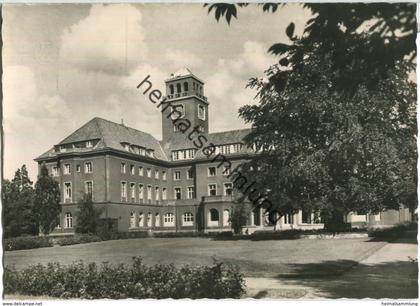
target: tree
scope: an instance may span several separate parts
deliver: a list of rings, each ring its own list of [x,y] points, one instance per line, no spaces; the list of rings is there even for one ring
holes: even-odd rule
[[[296,37],[293,22],[285,29],[290,42],[273,44],[268,51],[280,57],[279,63],[266,70],[267,81],[260,79],[251,79],[248,85],[257,89],[258,105],[241,107],[240,116],[254,128],[246,140],[248,145],[256,144],[262,153],[242,166],[242,172],[255,181],[254,188],[262,191],[273,205],[266,209],[280,214],[293,213],[302,208],[322,211],[327,227],[337,228],[343,215],[350,211],[375,212],[388,208],[397,208],[402,204],[412,208],[416,206],[416,136],[415,104],[416,98],[415,85],[408,80],[408,74],[413,70],[416,53],[415,41],[416,31],[415,4],[377,4],[320,4],[310,3],[302,5],[312,11],[313,17],[307,21],[303,36]],[[233,16],[237,18],[237,8],[243,8],[248,4],[211,4],[208,12],[214,10],[217,21],[224,15],[229,24]],[[281,5],[267,3],[262,5],[264,11],[276,11]]]
[[[77,222],[75,232],[78,233],[87,233],[92,234],[96,233],[98,222],[101,212],[100,210],[95,209],[93,203],[91,195],[85,194],[82,199],[78,201]]]
[[[230,218],[231,226],[235,234],[237,234],[241,233],[242,228],[246,225],[247,217],[247,210],[246,210],[244,205],[234,205],[232,208],[232,212]]]
[[[33,235],[37,233],[37,229],[35,217],[33,213],[33,202],[34,190],[25,165],[24,165],[14,173],[15,175],[12,181],[4,180],[2,184],[3,216],[3,224],[4,232],[6,237],[12,237],[19,236],[23,234],[28,234]]]
[[[56,227],[59,221],[59,214],[61,213],[60,196],[60,191],[59,184],[53,178],[48,175],[48,170],[44,164],[41,168],[40,174],[36,183],[35,188],[35,205],[36,219],[43,234],[47,235]]]
[[[303,37],[297,37],[294,33],[295,25],[291,22],[285,31],[292,44],[280,42],[272,45],[268,51],[282,57],[280,63],[294,70],[299,70],[303,68],[304,57],[314,48],[319,48],[321,53],[333,55],[330,59],[337,73],[331,76],[332,87],[349,92],[354,92],[360,84],[374,88],[398,62],[405,60],[413,65],[416,57],[416,34],[417,30],[416,13],[416,5],[412,3],[304,3],[303,8],[311,10],[313,15],[306,23]],[[214,4],[206,4],[209,13],[213,11],[218,22],[224,16],[229,25],[233,17],[237,18],[237,11],[246,7],[250,4],[233,4],[218,3]],[[284,4],[266,3],[260,5],[264,12],[277,12]]]

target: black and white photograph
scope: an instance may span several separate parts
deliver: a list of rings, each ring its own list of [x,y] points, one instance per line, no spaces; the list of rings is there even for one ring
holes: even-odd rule
[[[1,5],[2,139],[1,225],[2,235],[2,305],[57,305],[107,299],[106,304],[143,303],[145,299],[164,300],[167,305],[184,298],[195,304],[205,300],[233,299],[255,302],[281,301],[307,305],[321,301],[358,304],[362,300],[371,305],[418,305],[417,88],[417,8],[415,2],[398,2],[166,3],[5,3]]]

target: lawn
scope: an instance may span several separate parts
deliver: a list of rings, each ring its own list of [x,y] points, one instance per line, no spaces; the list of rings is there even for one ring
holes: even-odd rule
[[[316,264],[316,273],[326,273],[333,272],[354,264],[365,258],[383,246],[385,242],[371,242],[368,238],[348,239],[314,239],[255,241],[244,240],[234,241],[217,241],[207,238],[139,238],[137,239],[118,240],[68,246],[60,246],[36,249],[5,252],[5,265],[14,265],[20,269],[32,264],[54,262],[59,262],[65,264],[80,260],[90,262],[129,263],[133,256],[142,256],[146,264],[172,263],[178,266],[189,264],[194,265],[207,265],[212,263],[214,258],[224,262],[237,264],[246,276],[273,277],[297,272],[302,273],[299,269],[302,265]]]

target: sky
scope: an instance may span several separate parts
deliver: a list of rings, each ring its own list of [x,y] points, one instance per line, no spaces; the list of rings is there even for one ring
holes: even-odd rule
[[[255,91],[245,87],[250,77],[262,77],[265,70],[279,59],[267,53],[267,49],[275,42],[289,42],[284,30],[290,22],[296,23],[296,34],[302,33],[305,22],[311,14],[298,4],[289,4],[275,13],[263,13],[261,7],[252,6],[239,10],[238,20],[233,20],[230,26],[223,20],[217,22],[201,4],[128,4],[96,5],[82,4],[48,5],[5,5],[3,7],[3,80],[4,178],[12,178],[16,169],[25,163],[32,181],[37,179],[37,165],[33,160],[94,117],[99,117],[120,123],[122,119],[126,125],[149,133],[161,140],[161,113],[135,88],[148,74],[156,89],[164,90],[164,81],[174,72],[185,66],[205,82],[204,93],[209,99],[209,123],[211,132],[244,128],[248,127],[238,116],[238,109],[243,105],[257,103],[254,99]]]

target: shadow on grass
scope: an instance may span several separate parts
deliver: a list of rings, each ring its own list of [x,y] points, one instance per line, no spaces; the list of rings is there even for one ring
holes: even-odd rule
[[[396,235],[385,235],[376,237],[372,237],[367,241],[365,242],[378,242],[397,243],[414,244],[418,244],[417,237],[417,231],[409,231]]]
[[[301,264],[296,264],[290,265],[294,273],[288,274],[278,275],[277,278],[289,284],[301,285],[312,288],[325,293],[326,297],[335,298],[418,298],[418,267],[416,261],[397,261],[370,265],[358,264],[354,261],[338,260],[340,261],[327,261],[319,263]]]

